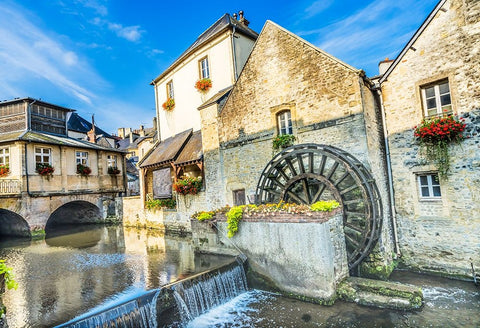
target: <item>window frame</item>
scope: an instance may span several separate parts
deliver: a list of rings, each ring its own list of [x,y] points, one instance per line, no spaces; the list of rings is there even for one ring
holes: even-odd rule
[[[247,203],[247,201],[246,192],[244,188],[240,189],[238,189],[232,190],[233,202],[234,206],[246,205]],[[242,201],[238,202],[236,200],[240,198],[242,198]],[[244,197],[241,197],[242,196]]]
[[[277,112],[276,115],[276,119],[277,131],[278,135],[293,135],[293,130],[292,115],[291,110],[287,109]],[[283,129],[282,127],[282,123],[285,123],[285,127]],[[284,130],[285,132],[281,131]],[[284,116],[287,115],[287,117]]]
[[[117,155],[107,155],[107,169],[111,167],[114,168],[118,168],[117,161]],[[113,166],[111,165],[113,162]]]
[[[448,77],[443,79],[437,80],[427,84],[420,86],[420,91],[423,109],[423,113],[424,117],[433,117],[447,115],[451,115],[453,112],[453,108],[452,93],[450,83]],[[435,105],[436,113],[432,114],[429,114],[429,110],[427,103],[427,99],[432,99],[430,98],[435,98]],[[441,101],[441,97],[446,95],[448,94],[450,99],[450,104],[442,106]],[[440,85],[445,85],[443,84],[447,84],[448,88],[448,93],[444,93],[440,93]],[[434,97],[427,97],[426,90],[432,88],[433,88],[434,92]],[[450,109],[445,111],[442,108],[446,106],[450,106]],[[433,110],[433,107],[429,109],[432,110]]]
[[[88,158],[89,152],[87,151],[83,151],[77,150],[75,151],[76,165],[82,164],[81,165],[85,166],[89,166],[89,162]],[[85,159],[85,164],[83,163],[82,159]],[[86,153],[86,156],[81,156],[84,155],[85,155]]]
[[[173,80],[171,80],[166,83],[166,93],[167,99],[172,98],[170,99],[174,99],[174,91]]]
[[[200,79],[205,79],[210,78],[210,70],[208,56],[205,56],[198,60],[199,76]],[[202,63],[206,62],[205,69],[202,64]],[[203,73],[206,71],[206,74]]]
[[[0,147],[0,165],[10,165],[10,148],[8,147]]]
[[[439,178],[438,173],[434,172],[424,172],[416,174],[416,178],[419,196],[419,200],[441,200],[442,198],[440,179]],[[428,188],[428,195],[424,196],[422,192],[423,188]],[[427,183],[425,184],[422,183],[422,177],[427,177]],[[435,195],[434,188],[438,188],[439,195]],[[436,176],[436,183],[434,180],[433,176]]]
[[[52,165],[52,150],[51,148],[43,147],[35,147],[34,152],[35,160],[35,164],[47,164]],[[39,156],[40,156],[40,161],[36,158]],[[49,160],[45,161],[45,159],[46,158]]]

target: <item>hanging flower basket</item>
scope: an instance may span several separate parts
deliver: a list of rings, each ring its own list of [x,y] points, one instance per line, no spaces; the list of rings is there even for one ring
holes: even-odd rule
[[[89,167],[81,164],[78,164],[76,173],[81,175],[82,176],[86,176],[90,175],[92,171],[91,170]]]
[[[204,79],[200,79],[196,82],[195,87],[197,90],[198,91],[204,93],[208,92],[208,91],[212,86],[212,81],[208,78],[202,78]]]
[[[421,147],[421,150],[426,158],[434,163],[438,170],[439,174],[445,178],[450,168],[450,158],[448,150],[449,143],[459,143],[466,138],[463,134],[466,126],[462,119],[459,119],[453,116],[448,116],[446,117],[438,117],[429,119],[424,118],[419,126],[415,126],[414,135]]]
[[[294,135],[288,134],[283,134],[275,137],[272,142],[272,147],[274,151],[275,151],[286,148],[293,145],[293,144],[296,139]]]
[[[112,167],[108,167],[108,174],[113,175],[117,175],[121,172],[120,171],[116,166],[110,166]]]
[[[190,194],[194,195],[196,194],[201,190],[202,186],[202,178],[200,177],[194,178],[196,177],[185,177],[181,179],[178,179],[173,185],[173,189],[178,193],[184,195]]]
[[[167,99],[162,105],[163,109],[167,111],[169,111],[173,110],[175,106],[175,102],[173,98],[167,98]]]
[[[39,175],[44,176],[48,178],[53,175],[54,169],[50,164],[46,163],[37,163],[36,166],[36,171]]]
[[[0,177],[4,177],[8,175],[10,173],[9,166],[7,165],[0,165]]]

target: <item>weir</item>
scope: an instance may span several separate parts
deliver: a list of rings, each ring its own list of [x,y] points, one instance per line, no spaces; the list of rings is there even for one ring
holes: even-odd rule
[[[184,326],[191,320],[213,308],[222,304],[247,291],[248,289],[244,266],[246,258],[238,257],[233,262],[190,277],[148,292],[142,295],[111,306],[101,306],[96,310],[91,310],[92,314],[87,313],[55,328],[88,328],[92,327],[145,328],[154,328],[172,324]]]

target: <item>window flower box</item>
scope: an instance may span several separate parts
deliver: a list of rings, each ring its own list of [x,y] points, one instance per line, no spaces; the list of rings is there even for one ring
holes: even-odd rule
[[[201,189],[202,187],[202,178],[200,177],[184,177],[186,178],[178,179],[173,185],[173,189],[178,193],[184,195],[190,194],[193,195],[197,194]]]
[[[197,91],[204,93],[208,92],[208,91],[212,86],[212,80],[211,82],[210,78],[201,78],[203,79],[199,79],[195,84],[195,89],[196,87]]]
[[[294,142],[296,139],[294,135],[288,134],[280,134],[282,135],[278,135],[273,139],[272,146],[273,150],[275,151],[286,148],[292,146]]]
[[[92,171],[91,170],[88,166],[80,164],[78,164],[76,173],[86,177],[91,174]]]
[[[465,139],[464,132],[466,125],[463,121],[463,119],[459,119],[453,116],[445,116],[447,117],[424,118],[419,126],[414,127],[414,135],[417,141],[421,145],[421,150],[427,159],[433,162],[436,166],[440,175],[446,177],[450,167],[450,159],[448,149],[449,144],[454,143],[459,143]]]
[[[175,106],[175,102],[173,98],[167,98],[167,99],[162,105],[163,109],[167,111],[169,111],[173,110]]]
[[[113,175],[117,175],[121,172],[120,171],[116,166],[112,166],[108,167],[108,171],[107,169],[108,174]]]
[[[52,175],[55,170],[49,163],[37,163],[36,166],[36,172],[40,175],[48,178]]]
[[[0,165],[0,177],[4,177],[8,175],[10,173],[9,166],[7,165]]]

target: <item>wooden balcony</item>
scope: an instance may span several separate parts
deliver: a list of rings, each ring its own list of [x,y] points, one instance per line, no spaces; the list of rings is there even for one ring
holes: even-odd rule
[[[13,179],[0,179],[0,195],[17,195],[21,193],[22,182],[21,180]]]

